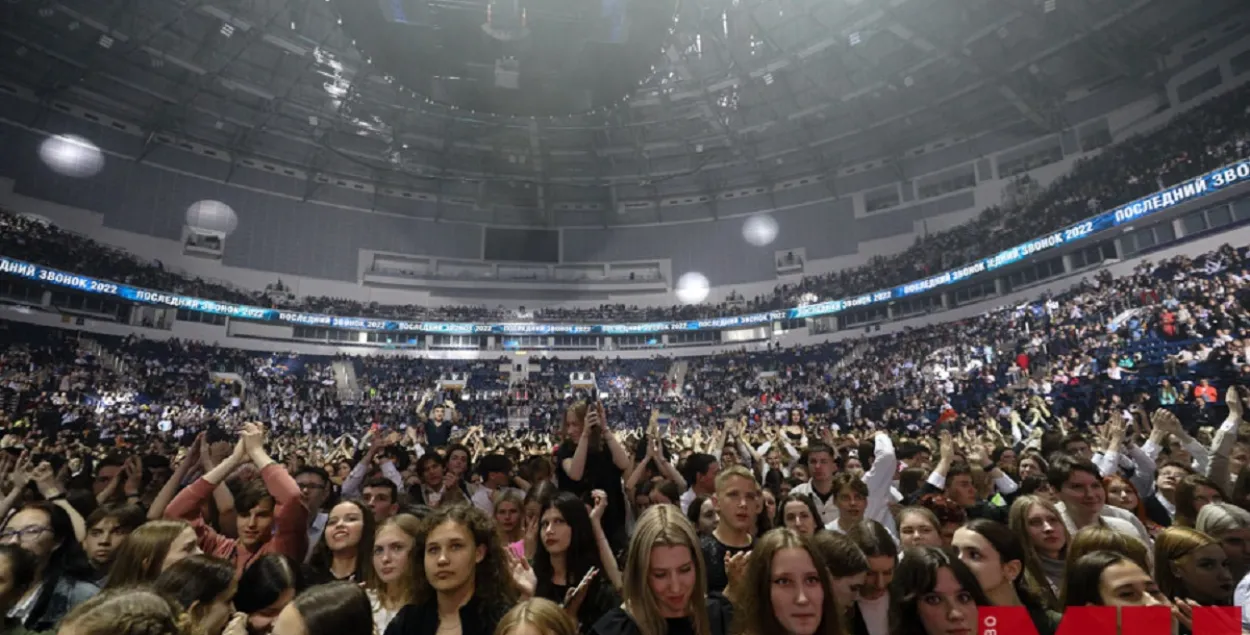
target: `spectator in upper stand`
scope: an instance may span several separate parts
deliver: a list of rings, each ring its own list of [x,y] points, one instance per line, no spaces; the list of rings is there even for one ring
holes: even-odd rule
[[[680,496],[680,505],[683,513],[687,513],[691,503],[696,497],[709,497],[715,494],[717,477],[720,471],[719,461],[712,454],[696,453],[686,459],[685,466],[685,478],[692,485]]]
[[[232,560],[238,575],[253,561],[264,554],[279,553],[299,563],[306,555],[309,511],[302,504],[299,486],[286,470],[269,456],[264,447],[265,434],[260,424],[248,423],[232,454],[193,484],[178,493],[165,510],[165,517],[190,520],[199,538],[200,547],[205,553]],[[236,500],[239,538],[233,540],[220,534],[200,518],[200,503],[211,496],[214,489],[240,466],[249,461],[257,467],[263,481],[263,487],[253,482],[245,487]]]
[[[1200,380],[1198,385],[1194,389],[1194,395],[1195,399],[1200,399],[1209,404],[1215,403],[1218,399],[1218,392],[1212,385],[1211,387],[1209,380],[1204,378]]]
[[[1158,395],[1159,404],[1164,406],[1177,404],[1178,400],[1178,393],[1176,389],[1169,380],[1163,379],[1160,384]]]
[[[834,488],[834,476],[837,471],[834,450],[829,446],[820,442],[810,445],[807,452],[807,465],[810,471],[809,481],[793,488],[790,493],[811,495],[821,515],[821,523],[829,527],[839,518]]]

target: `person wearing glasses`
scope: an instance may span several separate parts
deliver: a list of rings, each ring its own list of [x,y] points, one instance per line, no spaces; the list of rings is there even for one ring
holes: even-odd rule
[[[34,555],[36,562],[34,582],[8,615],[12,618],[20,621],[25,628],[36,632],[51,630],[71,608],[88,600],[99,592],[99,587],[89,581],[95,573],[75,534],[71,519],[63,509],[52,503],[38,502],[27,504],[11,517],[0,532],[0,544],[18,546]]]
[[[304,561],[311,559],[313,549],[320,542],[328,520],[328,515],[324,508],[332,493],[330,477],[326,470],[320,467],[308,465],[302,467],[293,475],[300,492],[301,500],[309,514],[308,539],[308,551]]]

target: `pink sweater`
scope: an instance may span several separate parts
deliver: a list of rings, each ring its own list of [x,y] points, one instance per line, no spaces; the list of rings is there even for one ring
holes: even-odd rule
[[[272,462],[261,471],[261,477],[268,491],[275,501],[274,535],[255,551],[250,550],[237,540],[220,534],[199,516],[200,503],[211,496],[216,486],[201,477],[176,495],[166,508],[164,516],[171,519],[181,519],[189,521],[196,531],[200,547],[206,554],[227,559],[234,563],[237,578],[252,561],[265,554],[278,553],[288,556],[296,563],[301,562],[306,552],[308,512],[302,503],[298,484],[283,467]]]

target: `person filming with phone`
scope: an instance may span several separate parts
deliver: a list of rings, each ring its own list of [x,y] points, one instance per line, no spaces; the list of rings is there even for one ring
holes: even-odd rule
[[[587,498],[594,489],[603,490],[607,495],[608,502],[602,525],[614,550],[618,550],[627,543],[626,522],[626,503],[621,485],[624,473],[632,468],[631,460],[624,447],[606,424],[606,415],[601,401],[575,403],[565,410],[562,439],[556,453],[556,475],[559,489]]]

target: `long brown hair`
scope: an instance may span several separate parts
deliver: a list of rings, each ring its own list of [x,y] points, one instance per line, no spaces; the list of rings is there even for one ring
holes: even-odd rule
[[[1039,496],[1025,495],[1017,499],[1012,505],[1009,511],[1009,527],[1019,541],[1023,549],[1023,584],[1034,596],[1038,598],[1051,610],[1062,610],[1056,585],[1052,585],[1043,568],[1040,554],[1029,533],[1028,526],[1028,514],[1033,507],[1039,507],[1054,514],[1065,537],[1064,550],[1068,547],[1071,538],[1062,522],[1062,516],[1054,505]]]
[[[162,565],[174,540],[186,530],[193,528],[188,522],[181,520],[154,520],[143,524],[130,533],[119,547],[104,588],[110,589],[152,582],[160,575]]]
[[[732,632],[747,635],[767,635],[786,632],[777,618],[771,599],[773,558],[785,549],[799,549],[805,551],[811,559],[819,576],[823,594],[820,606],[821,619],[814,635],[840,635],[845,631],[836,604],[830,573],[822,555],[813,545],[811,540],[790,529],[780,528],[770,531],[757,541],[753,550],[743,583],[743,593],[738,596],[734,612],[734,625]]]
[[[401,513],[389,518],[378,526],[372,544],[376,544],[376,537],[386,528],[395,527],[413,539],[413,546],[409,556],[409,566],[406,574],[392,584],[390,588],[383,582],[375,569],[370,565],[366,579],[366,588],[374,591],[384,606],[391,600],[398,600],[400,606],[412,603],[414,598],[415,580],[415,571],[411,561],[420,555],[422,521],[416,517],[409,514]],[[373,553],[367,555],[372,560]]]
[[[707,594],[706,568],[695,529],[677,507],[665,503],[648,508],[639,519],[629,545],[623,575],[623,590],[624,607],[641,632],[650,635],[667,635],[667,621],[662,615],[649,582],[651,557],[654,547],[688,547],[695,568],[696,582],[691,594],[688,610],[695,635],[711,635],[711,627],[705,603]]]
[[[1154,546],[1155,572],[1155,579],[1161,594],[1174,598],[1185,597],[1192,597],[1185,587],[1185,581],[1176,571],[1177,563],[1190,556],[1198,549],[1212,545],[1221,545],[1220,541],[1204,533],[1188,527],[1171,526],[1162,531],[1156,538]],[[1208,598],[1202,598],[1205,602]]]
[[[414,585],[414,603],[420,605],[433,599],[435,593],[428,580],[424,560],[425,544],[431,532],[440,525],[449,522],[465,527],[473,537],[473,547],[484,546],[486,550],[485,557],[475,567],[473,596],[490,606],[510,607],[518,601],[520,593],[511,575],[509,555],[494,529],[492,520],[481,510],[471,505],[459,504],[445,507],[441,506],[423,520],[413,550],[411,563]]]

